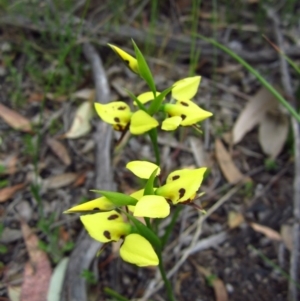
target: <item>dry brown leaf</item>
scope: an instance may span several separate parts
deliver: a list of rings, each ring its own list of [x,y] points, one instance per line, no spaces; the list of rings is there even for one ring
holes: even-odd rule
[[[243,215],[240,213],[234,211],[230,211],[228,215],[228,225],[230,229],[233,229],[237,227],[242,224],[245,220]]]
[[[224,176],[227,180],[229,183],[234,184],[244,179],[244,175],[240,172],[234,163],[229,153],[224,146],[220,139],[216,139],[215,142],[215,147],[216,157]]]
[[[69,165],[71,164],[71,159],[68,152],[66,148],[62,143],[57,140],[53,138],[48,138],[47,141],[47,143],[50,148],[64,164],[68,166]]]
[[[199,265],[193,260],[192,261],[195,266],[196,266],[197,270],[207,278],[209,278],[212,283],[213,288],[215,293],[216,301],[228,301],[228,294],[225,286],[222,280],[216,277],[207,269]]]
[[[29,120],[13,110],[1,104],[0,105],[0,116],[8,125],[17,130],[20,130],[26,132],[32,132],[32,128],[31,124]]]
[[[48,178],[43,181],[43,188],[46,189],[55,189],[67,186],[71,184],[77,179],[79,175],[76,173],[63,173],[65,174],[56,175]]]
[[[91,103],[87,101],[81,104],[78,108],[75,114],[73,122],[68,132],[63,135],[63,137],[71,139],[74,139],[79,138],[85,135],[91,130],[90,119],[92,116],[93,111]]]
[[[18,157],[15,155],[9,155],[9,156],[2,160],[0,160],[0,166],[1,164],[4,168],[3,172],[2,170],[1,172],[2,176],[4,174],[14,174],[17,170]]]
[[[250,225],[255,231],[263,234],[267,237],[273,240],[277,240],[278,241],[282,240],[282,238],[280,234],[276,231],[266,226],[261,225],[256,223],[250,223]]]
[[[46,97],[49,99],[53,101],[59,102],[63,102],[69,99],[68,98],[68,97],[64,95],[60,95],[58,96],[52,93],[48,93],[47,92]]]
[[[292,251],[293,247],[292,227],[291,225],[290,225],[282,225],[280,231],[282,239],[285,245],[288,250]]]
[[[83,173],[82,173],[79,175],[78,176],[76,180],[73,185],[73,187],[77,187],[81,186],[85,183],[87,175],[85,172]]]
[[[239,65],[233,64],[227,64],[221,67],[216,68],[216,70],[218,73],[225,74],[231,73],[239,71],[243,68],[242,65],[238,64]]]
[[[30,102],[39,102],[43,101],[43,100],[45,96],[44,94],[37,92],[34,92],[30,93],[28,100]]]
[[[233,127],[233,143],[235,144],[241,141],[243,137],[259,123],[264,116],[267,111],[272,109],[277,106],[277,102],[274,96],[267,90],[263,87],[252,97],[251,97],[246,106],[242,111]]]
[[[264,153],[268,155],[274,159],[278,156],[282,149],[286,141],[288,135],[289,127],[289,120],[287,116],[279,111],[276,117],[274,114],[269,113],[265,114],[264,118],[260,121],[259,132],[259,142],[262,148]]]
[[[95,91],[94,89],[90,89],[87,88],[79,90],[72,94],[73,97],[87,100],[94,100],[95,96]]]
[[[0,190],[0,202],[4,202],[13,197],[14,194],[19,190],[23,189],[26,185],[26,183],[20,183],[15,185],[1,189]]]
[[[21,228],[28,254],[29,254],[30,261],[25,264],[24,274],[21,292],[21,301],[47,301],[47,294],[51,276],[52,272],[50,263],[48,258],[45,252],[40,249],[38,245],[38,238],[31,230],[25,222],[21,222]]]

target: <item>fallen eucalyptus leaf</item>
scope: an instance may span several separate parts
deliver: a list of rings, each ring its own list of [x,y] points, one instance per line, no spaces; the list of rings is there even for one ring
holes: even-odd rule
[[[244,176],[239,170],[236,166],[231,157],[231,156],[225,147],[220,139],[216,139],[215,142],[215,147],[216,157],[223,174],[229,183],[234,184],[244,179],[245,178]]]
[[[75,114],[72,125],[68,132],[63,135],[63,137],[71,139],[74,139],[79,138],[87,134],[91,129],[90,120],[92,116],[93,110],[91,103],[87,101],[81,104],[78,108]]]
[[[278,156],[282,149],[286,141],[288,135],[289,127],[289,121],[288,116],[282,113],[275,115],[268,112],[260,122],[259,131],[259,142],[262,148],[264,153],[274,159]]]
[[[63,285],[64,277],[66,273],[67,267],[70,258],[64,257],[58,264],[55,268],[51,277],[50,283],[47,296],[47,301],[60,301],[61,299],[61,293]]]
[[[26,186],[26,183],[20,183],[15,185],[1,189],[0,190],[0,203],[3,202],[4,202],[13,197],[14,194],[18,191],[22,189]]]
[[[267,111],[272,109],[277,106],[277,102],[275,98],[267,89],[263,87],[252,97],[251,97],[246,106],[242,111],[239,116],[233,128],[233,143],[235,144],[241,141],[245,134],[252,130],[262,119]]]
[[[55,155],[67,166],[71,164],[71,159],[67,150],[65,146],[59,141],[53,138],[48,138],[47,141],[47,143],[50,148]]]
[[[26,132],[32,132],[32,127],[30,121],[26,118],[20,114],[9,108],[1,104],[0,105],[0,117],[9,125],[14,129]]]
[[[265,226],[255,223],[251,222],[250,225],[255,231],[263,234],[267,237],[273,240],[277,240],[278,241],[282,240],[282,238],[280,234],[276,231],[266,226]]]

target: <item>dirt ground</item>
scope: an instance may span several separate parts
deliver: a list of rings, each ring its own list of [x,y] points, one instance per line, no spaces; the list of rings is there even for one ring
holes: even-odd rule
[[[205,195],[194,202],[207,212],[200,214],[191,206],[183,206],[164,252],[166,271],[171,270],[180,260],[198,230],[199,235],[190,255],[170,278],[177,300],[216,301],[288,300],[290,257],[292,249],[293,199],[293,187],[295,164],[290,116],[251,73],[228,55],[201,39],[193,39],[193,33],[197,32],[215,39],[228,47],[247,61],[284,95],[281,77],[279,55],[268,41],[277,44],[274,18],[269,13],[273,8],[278,18],[286,53],[299,66],[300,54],[299,18],[300,6],[295,1],[279,2],[273,7],[266,1],[216,1],[216,8],[213,3],[192,1],[169,1],[154,6],[154,1],[130,1],[125,7],[122,2],[96,1],[75,1],[73,2],[42,1],[37,5],[19,2],[1,4],[3,11],[0,16],[0,278],[0,300],[46,300],[50,280],[54,270],[67,257],[70,263],[58,282],[63,285],[64,296],[50,300],[122,300],[105,293],[105,288],[109,287],[130,300],[167,300],[165,289],[155,289],[159,281],[155,268],[137,268],[119,259],[117,243],[106,247],[98,258],[96,254],[101,246],[88,238],[77,216],[62,214],[71,206],[96,197],[90,190],[109,187],[129,194],[139,188],[140,184],[125,167],[128,161],[140,159],[154,161],[155,157],[149,141],[146,137],[125,135],[123,146],[118,145],[120,133],[113,132],[111,139],[104,132],[99,117],[94,114],[91,104],[107,92],[98,93],[94,70],[84,45],[92,45],[102,60],[105,72],[99,75],[107,79],[109,90],[108,99],[129,101],[125,88],[137,95],[147,90],[146,85],[126,68],[106,44],[110,42],[131,52],[130,38],[134,39],[146,56],[159,92],[188,75],[190,70],[203,77],[194,102],[215,114],[210,120],[202,124],[202,135],[190,128],[182,129],[174,134],[159,131],[159,144],[162,160],[162,178],[174,170],[186,167],[208,166],[209,173],[200,189]],[[299,76],[291,67],[290,72],[294,91],[299,90]],[[105,153],[111,144],[109,167],[99,154],[101,144]],[[170,218],[159,223],[159,233],[163,234]],[[108,167],[107,177],[99,179],[99,172]],[[83,297],[73,295],[72,290],[84,291]]]

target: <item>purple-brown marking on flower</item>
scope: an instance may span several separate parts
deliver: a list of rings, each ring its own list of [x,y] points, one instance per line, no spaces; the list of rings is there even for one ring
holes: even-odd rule
[[[184,106],[188,107],[189,105],[189,104],[183,101],[181,101],[180,104],[182,104]]]
[[[108,220],[113,220],[118,218],[119,216],[116,214],[112,214],[114,215],[110,215],[108,218]]]
[[[111,235],[109,231],[105,230],[103,233],[103,234],[107,239],[111,239]]]
[[[180,188],[179,193],[179,198],[182,198],[184,195],[186,191],[184,188]]]
[[[176,180],[180,178],[180,176],[178,175],[176,175],[172,177],[172,180]]]
[[[181,115],[182,120],[184,120],[186,117],[186,115],[182,114]]]
[[[115,117],[114,120],[117,124],[118,123],[120,122],[120,119],[117,117]]]
[[[125,106],[121,106],[116,109],[120,110],[121,110],[121,111],[126,109],[126,107]]]

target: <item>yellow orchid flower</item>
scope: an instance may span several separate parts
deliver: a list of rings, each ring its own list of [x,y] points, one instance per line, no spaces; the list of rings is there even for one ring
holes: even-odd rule
[[[90,201],[77,205],[71,208],[64,212],[65,213],[72,213],[88,211],[100,210],[101,211],[109,211],[113,209],[115,209],[116,206],[109,200],[105,197],[101,197]]]
[[[130,70],[137,74],[139,74],[138,63],[136,59],[126,52],[118,47],[114,45],[110,44],[108,44],[119,57],[123,60]]]
[[[178,116],[171,116],[173,117],[166,118],[162,123],[162,127],[161,125],[162,130],[168,131],[172,131],[178,128],[183,120],[182,117]]]
[[[170,206],[165,198],[161,196],[155,195],[146,195],[139,199],[139,200],[135,206],[133,215],[139,217],[159,218],[163,218],[168,216],[170,213]]]
[[[189,100],[193,98],[197,92],[199,84],[200,84],[201,76],[193,76],[195,77],[190,77],[182,79],[178,81],[173,84],[172,95],[173,98],[177,100],[182,100],[189,99]]]
[[[145,92],[137,96],[138,100],[143,104],[145,104],[154,99],[154,95],[152,91],[147,91],[149,92]],[[156,97],[160,95],[160,92],[156,92]],[[137,105],[135,101],[134,100],[134,105]]]
[[[94,105],[97,113],[103,121],[104,121],[109,124],[113,125],[114,129],[118,131],[123,131],[126,127],[130,121],[131,116],[132,114],[128,105],[124,102],[120,101],[115,101],[117,102],[112,102],[107,104],[95,103]]]
[[[159,175],[160,173],[160,168],[156,164],[146,161],[141,161],[138,160],[134,161],[129,161],[131,162],[127,163],[126,168],[128,169],[138,177],[142,179],[146,179],[150,178],[151,174],[157,169],[157,174],[155,175]]]
[[[139,200],[136,205],[131,207],[131,211],[134,216],[156,218],[160,218],[168,216],[170,211],[170,207],[168,201],[172,202],[175,206],[178,203],[190,202],[194,199],[203,179],[204,174],[207,168],[203,167],[204,168],[192,169],[187,169],[177,170],[169,174],[166,181],[166,184],[154,190],[154,195],[142,195],[145,191],[140,190],[130,195]],[[154,170],[158,168],[158,166],[152,163],[144,161],[133,161],[128,163],[126,167],[130,170],[137,176],[141,178],[146,179],[150,177]]]
[[[151,244],[142,236],[135,233],[131,233],[132,228],[130,224],[125,222],[122,217],[118,212],[113,210],[109,212],[103,212],[89,215],[81,216],[81,220],[89,234],[94,239],[104,243],[112,241],[117,241],[120,239],[125,239],[120,249],[120,254],[123,260],[137,265],[138,266],[153,266],[158,265],[159,261],[157,256]]]
[[[143,196],[144,194],[144,189],[139,189],[141,190],[136,191],[129,195],[139,201]],[[128,205],[127,207],[129,211],[133,213],[135,209],[135,205]]]
[[[158,121],[142,110],[139,110],[134,113],[133,113],[131,117],[130,128],[130,132],[135,135],[137,135],[145,133],[152,129],[157,127],[159,125]]]
[[[206,111],[202,109],[196,104],[189,100],[181,101],[176,102],[175,104],[164,104],[164,111],[168,113],[171,117],[165,119],[162,125],[162,130],[172,130],[176,129],[179,125],[184,126],[190,126],[202,121],[213,115],[211,112]],[[180,121],[178,117],[182,118]]]
[[[163,197],[175,204],[183,202],[188,202],[192,201],[195,197],[198,190],[203,180],[204,174],[207,168],[203,168],[193,169],[184,169],[175,171],[169,174],[167,179],[166,184],[156,189],[155,194]]]
[[[124,131],[130,122],[130,132],[135,135],[143,134],[154,128],[158,126],[159,124],[156,119],[155,119],[145,112],[146,111],[139,110],[133,113],[130,110],[129,106],[125,102],[119,101],[115,101],[117,102],[112,102],[107,104],[95,103],[94,105],[97,113],[102,120],[109,124],[113,125],[114,129],[118,131]]]
[[[123,260],[141,267],[148,266],[156,266],[159,264],[159,260],[151,244],[142,236],[138,234],[133,234],[126,236],[122,245],[120,249],[120,255]]]
[[[114,210],[107,212],[103,212],[81,216],[80,218],[84,226],[88,232],[91,237],[99,241],[104,243],[112,241],[118,241],[122,237],[126,235],[130,234],[131,228],[130,224],[126,223],[118,212]]]

